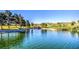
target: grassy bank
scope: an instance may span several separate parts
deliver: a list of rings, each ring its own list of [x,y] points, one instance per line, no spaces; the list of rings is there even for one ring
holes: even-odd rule
[[[10,26],[5,25],[7,26],[0,26],[0,31],[1,29],[4,30],[16,30],[22,28],[28,28],[25,26],[14,26],[8,25]]]

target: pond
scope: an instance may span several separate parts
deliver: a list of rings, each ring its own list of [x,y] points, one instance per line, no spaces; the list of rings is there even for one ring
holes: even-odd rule
[[[13,32],[9,33],[11,32],[7,33],[9,32],[5,33],[0,33],[0,48],[3,49],[78,49],[79,47],[79,33],[70,32],[64,31],[50,31],[46,30],[34,29],[30,29],[30,30],[25,31],[27,32]]]

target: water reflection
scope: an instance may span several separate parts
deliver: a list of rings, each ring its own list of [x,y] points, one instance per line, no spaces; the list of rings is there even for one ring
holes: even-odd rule
[[[33,29],[31,29],[31,35],[33,35]]]
[[[0,48],[14,48],[12,47],[17,48],[19,46],[17,45],[21,45],[20,44],[24,38],[25,37],[25,33],[18,33],[14,32],[16,33],[0,33]]]
[[[41,30],[41,33],[42,39],[46,39],[47,37],[47,30]]]
[[[26,34],[27,40],[30,36],[30,29],[27,29]]]
[[[42,35],[47,35],[47,30],[41,30]]]
[[[66,48],[70,49],[71,48],[79,48],[79,39],[78,41],[79,37],[79,33],[75,32],[68,32],[64,31],[66,32],[60,31],[56,32],[58,31],[49,31],[45,30],[31,29],[26,29],[28,30],[24,33],[17,32],[9,33],[0,33],[0,48],[13,48],[17,49],[17,48],[21,49],[25,48],[24,49],[28,48],[26,49],[39,49],[37,48],[44,49],[54,49],[55,48],[57,49],[64,48],[62,49]]]
[[[75,37],[76,32],[75,34],[75,32],[70,32],[73,38],[74,37]]]
[[[74,37],[78,37],[79,39],[79,32],[70,32],[73,38]]]

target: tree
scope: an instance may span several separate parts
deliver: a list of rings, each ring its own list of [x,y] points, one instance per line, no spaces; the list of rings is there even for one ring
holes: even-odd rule
[[[34,26],[34,23],[32,21],[31,26]]]
[[[26,21],[26,26],[29,27],[30,27],[30,23],[27,19]]]
[[[10,29],[10,22],[11,20],[12,12],[8,11],[10,10],[5,10],[5,13],[4,13],[7,17],[6,16],[8,28]]]
[[[79,23],[79,19],[77,22]]]
[[[12,17],[15,18],[17,22],[20,22],[19,17],[19,15],[15,13]]]
[[[3,13],[1,11],[0,16],[0,22],[1,28],[2,30],[2,24],[3,26],[5,22],[4,22],[7,16]]]
[[[73,26],[75,24],[74,20],[71,24]]]
[[[57,22],[59,23],[56,24],[60,27],[62,27],[62,23]]]
[[[43,28],[47,28],[47,24],[46,23],[42,23],[41,25]]]
[[[2,29],[2,25],[8,25],[8,28],[10,28],[10,25],[15,24],[15,25],[19,24],[21,26],[25,26],[26,25],[26,21],[24,19],[21,14],[14,14],[8,10],[4,11],[6,12],[0,12],[0,24]],[[28,22],[27,20],[27,24],[30,24],[29,20]]]
[[[10,17],[11,15],[12,17],[12,12],[8,11],[10,10],[5,10],[5,15]]]
[[[26,21],[24,20],[22,20],[22,26],[26,26]]]

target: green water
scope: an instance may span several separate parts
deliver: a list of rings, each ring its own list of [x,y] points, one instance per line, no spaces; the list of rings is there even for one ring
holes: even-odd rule
[[[56,32],[58,31],[51,31],[43,30],[33,29],[29,29],[31,30],[27,30],[27,32],[22,33],[18,32],[4,33],[0,33],[0,48],[3,49],[78,49],[79,47],[79,33],[70,32],[60,31]]]

